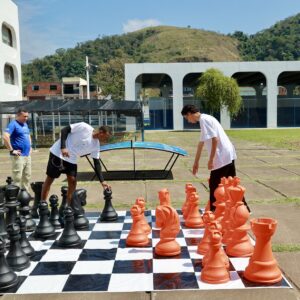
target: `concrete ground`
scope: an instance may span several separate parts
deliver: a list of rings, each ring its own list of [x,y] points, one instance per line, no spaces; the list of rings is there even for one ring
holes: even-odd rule
[[[293,285],[293,289],[263,289],[250,290],[196,291],[156,292],[151,294],[143,293],[99,293],[89,293],[89,299],[153,299],[195,299],[201,297],[215,299],[242,299],[300,299],[300,235],[298,227],[300,212],[300,150],[296,151],[273,148],[251,142],[233,140],[237,151],[238,158],[236,162],[237,174],[241,178],[241,183],[246,189],[246,199],[252,211],[251,217],[272,217],[279,221],[277,230],[272,239],[273,247],[279,250],[274,253],[284,274]],[[207,160],[207,154],[204,150],[200,163],[200,169],[197,177],[193,176],[191,172],[196,146],[199,136],[198,132],[147,132],[145,137],[146,141],[154,141],[182,147],[190,154],[186,157],[180,157],[173,168],[173,180],[110,181],[113,192],[113,204],[116,209],[128,209],[138,196],[143,196],[147,201],[148,208],[154,208],[158,202],[157,191],[165,187],[169,189],[171,195],[172,203],[175,208],[180,208],[185,198],[184,186],[186,182],[193,182],[198,190],[202,208],[206,204],[208,197],[208,187],[207,180],[209,173],[206,168]],[[103,200],[102,189],[97,181],[90,181],[93,175],[92,170],[85,158],[80,158],[78,166],[78,187],[87,189],[87,211],[100,211],[103,207]],[[159,169],[165,165],[170,156],[168,153],[158,151],[136,150],[136,169]],[[102,158],[109,170],[121,170],[132,169],[132,150],[119,151],[102,152]],[[44,181],[48,155],[48,149],[38,149],[32,153],[32,181]],[[10,175],[10,163],[7,151],[0,149],[0,159],[1,165],[0,184],[5,184],[6,177]],[[43,295],[43,299],[84,299],[83,295],[77,294],[55,294],[51,295]],[[61,186],[66,184],[65,177],[61,176],[52,186],[51,193],[59,195]],[[4,295],[3,299],[38,299],[40,295]]]

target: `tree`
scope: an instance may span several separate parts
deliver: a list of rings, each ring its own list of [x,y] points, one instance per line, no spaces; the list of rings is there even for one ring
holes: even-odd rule
[[[196,96],[205,100],[207,100],[206,107],[208,111],[212,114],[215,112],[219,112],[222,108],[226,108],[228,111],[231,117],[233,117],[237,115],[241,108],[242,103],[242,99],[239,91],[239,87],[235,79],[226,76],[220,71],[216,69],[211,68],[206,71],[200,78],[199,84],[196,88]]]

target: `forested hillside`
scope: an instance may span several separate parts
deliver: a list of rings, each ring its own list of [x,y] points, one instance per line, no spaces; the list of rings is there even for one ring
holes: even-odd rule
[[[60,81],[62,77],[73,76],[79,76],[85,78],[85,56],[89,57],[90,64],[99,66],[90,70],[91,82],[100,85],[105,95],[111,94],[116,99],[124,99],[124,64],[134,62],[138,63],[151,62],[200,62],[215,61],[292,60],[300,60],[300,13],[277,23],[270,28],[249,36],[239,30],[227,36],[215,32],[189,28],[182,28],[166,26],[151,27],[131,33],[121,35],[105,36],[92,41],[83,42],[71,49],[57,49],[55,53],[40,59],[35,59],[30,63],[22,66],[23,74],[23,86],[26,87],[27,83],[38,81]]]

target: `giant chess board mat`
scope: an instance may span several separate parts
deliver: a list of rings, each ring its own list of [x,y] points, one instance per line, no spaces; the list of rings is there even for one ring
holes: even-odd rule
[[[197,246],[203,235],[205,229],[191,229],[184,226],[181,210],[178,210],[181,222],[181,228],[177,240],[181,246],[181,254],[174,257],[163,257],[155,254],[154,249],[159,240],[159,229],[155,228],[155,210],[144,212],[153,231],[149,234],[150,242],[145,248],[126,247],[126,238],[133,223],[129,211],[118,211],[118,220],[110,223],[100,221],[100,213],[86,213],[90,223],[88,231],[77,231],[82,240],[82,246],[70,249],[64,249],[56,245],[62,230],[58,230],[52,239],[44,240],[36,240],[30,235],[30,241],[36,252],[32,258],[30,267],[20,272],[16,272],[19,277],[19,282],[17,286],[4,292],[22,294],[43,293],[80,292],[96,291],[123,292],[169,290],[181,289],[186,290],[231,289],[246,289],[266,287],[271,288],[292,288],[285,277],[278,283],[272,285],[252,283],[243,278],[243,272],[248,263],[249,258],[230,258],[230,281],[224,284],[208,284],[200,280],[202,255],[196,254]]]

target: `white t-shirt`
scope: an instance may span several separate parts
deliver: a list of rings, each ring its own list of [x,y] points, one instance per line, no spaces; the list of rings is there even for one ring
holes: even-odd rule
[[[213,165],[214,166],[212,170],[215,170],[220,168],[231,163],[231,162],[237,158],[234,146],[229,139],[221,125],[214,117],[206,114],[201,114],[200,119],[200,124],[201,132],[200,141],[204,142],[206,148],[210,156],[212,144],[212,138],[214,137],[218,138],[216,153],[214,158]]]
[[[66,147],[69,152],[70,157],[63,157],[61,153],[61,139],[57,140],[50,149],[50,152],[56,156],[64,160],[77,165],[77,157],[85,155],[90,154],[92,158],[99,159],[100,144],[98,139],[93,138],[92,134],[94,129],[93,127],[83,122],[79,123],[75,123],[70,125],[71,131],[68,135],[66,142]]]

